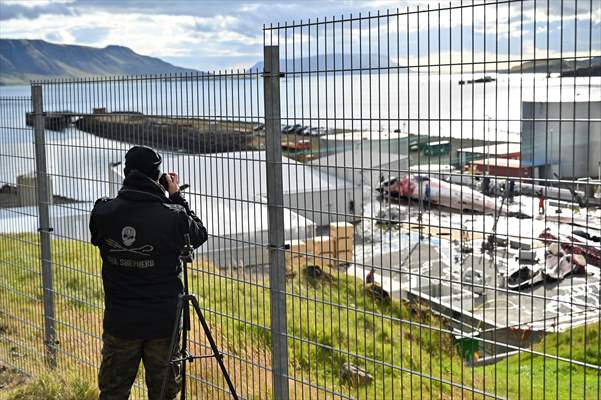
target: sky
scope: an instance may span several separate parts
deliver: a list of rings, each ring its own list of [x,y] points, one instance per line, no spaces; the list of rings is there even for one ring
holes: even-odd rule
[[[455,7],[461,4],[457,1],[443,2],[424,0],[303,0],[257,1],[214,0],[176,1],[127,0],[0,0],[0,38],[42,39],[57,43],[104,47],[108,45],[126,46],[141,54],[158,57],[176,65],[201,70],[213,70],[247,68],[262,59],[263,25],[312,21],[362,15],[412,10],[419,8]],[[316,55],[321,42],[321,52],[327,45],[330,52],[340,53],[363,44],[362,53],[371,47],[372,54],[380,46],[383,53],[390,46],[390,59],[401,64],[428,63],[428,54],[438,57],[434,62],[462,61],[540,57],[601,55],[601,0],[526,0],[526,2],[505,3],[465,9],[430,13],[429,26],[426,13],[380,19],[380,39],[377,43],[377,21],[331,25],[329,30],[314,24],[312,28],[278,31],[286,37],[288,48],[295,41],[295,51],[299,52],[301,42],[306,43],[305,54],[311,51]],[[478,3],[491,0],[474,0]]]

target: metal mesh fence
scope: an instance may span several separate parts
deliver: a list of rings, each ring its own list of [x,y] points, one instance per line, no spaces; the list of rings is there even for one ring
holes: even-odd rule
[[[117,195],[123,179],[123,156],[132,143],[153,146],[163,155],[163,171],[176,171],[190,187],[183,193],[209,230],[209,241],[200,248],[190,272],[190,289],[198,298],[241,398],[311,399],[498,398],[599,398],[601,222],[601,102],[599,5],[596,1],[560,2],[499,1],[485,4],[455,4],[286,23],[264,27],[264,71],[234,71],[194,74],[61,80],[33,83],[35,97],[44,107],[31,114],[31,99],[0,99],[1,264],[0,361],[35,375],[43,355],[60,370],[76,367],[81,374],[95,380],[101,349],[103,298],[100,256],[89,243],[88,218],[96,198]],[[228,398],[229,392],[214,359],[193,362],[188,371],[188,395],[197,398]],[[198,321],[194,320],[189,341],[193,354],[206,354],[210,350]],[[146,397],[142,375],[133,391],[134,398]],[[47,189],[35,191],[42,179]]]
[[[0,304],[0,352],[2,360],[10,360],[11,366],[32,373],[36,372],[39,365],[33,361],[38,360],[44,352],[43,332],[44,326],[43,319],[39,243],[36,235],[31,233],[37,226],[37,206],[35,176],[35,159],[32,128],[26,125],[25,114],[31,111],[31,97],[1,97],[0,102],[1,159],[0,178],[0,207],[2,239],[0,241]]]
[[[264,136],[257,128],[262,117],[262,90],[257,72],[184,76],[161,76],[49,82],[41,84],[44,107],[45,149],[48,166],[47,179],[54,195],[49,200],[54,286],[52,292],[56,305],[55,325],[57,342],[56,353],[58,368],[78,367],[80,372],[95,380],[101,350],[103,296],[100,259],[97,249],[89,245],[88,219],[95,200],[103,196],[116,196],[123,179],[123,157],[131,144],[144,144],[158,149],[163,156],[163,171],[177,171],[190,188],[185,193],[192,207],[209,228],[210,238],[200,251],[191,272],[191,291],[198,294],[207,317],[214,329],[234,382],[245,398],[264,397],[269,393],[269,350],[253,346],[252,337],[266,338],[269,322],[268,282],[263,268],[241,268],[246,265],[259,266],[266,264],[267,230]],[[201,397],[217,398],[227,392],[216,363],[195,363],[189,371],[191,392]],[[195,321],[190,340],[193,352],[206,354],[209,349],[201,330],[199,321]],[[134,388],[133,397],[146,397],[142,376]],[[301,225],[294,225],[289,231],[294,235]]]
[[[594,16],[599,4],[580,2],[496,2],[488,4],[457,4],[310,20],[271,25],[263,30],[266,43],[279,46],[282,56],[282,130],[288,153],[349,184],[348,189],[331,192],[315,201],[331,205],[324,222],[344,221],[352,223],[353,234],[341,233],[339,224],[321,232],[308,247],[326,247],[319,262],[324,272],[312,286],[286,285],[292,324],[288,331],[292,381],[306,383],[327,398],[411,398],[480,397],[525,398],[598,397],[598,343],[590,338],[598,331],[599,306],[598,243],[587,234],[599,231],[598,199],[591,194],[598,189],[600,139],[598,78],[592,68],[599,50],[593,38],[600,32]],[[312,203],[295,203],[290,209],[301,213],[316,208]],[[574,346],[593,351],[585,357],[575,356]],[[312,397],[309,391],[292,391],[292,398]],[[562,343],[569,343],[570,351],[562,352]],[[347,243],[346,236],[354,237],[353,247]]]

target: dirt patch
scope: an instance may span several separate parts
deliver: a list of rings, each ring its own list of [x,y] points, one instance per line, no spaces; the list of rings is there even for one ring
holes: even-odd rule
[[[14,388],[28,381],[26,375],[16,369],[12,368],[0,363],[0,392],[5,392],[10,389]]]

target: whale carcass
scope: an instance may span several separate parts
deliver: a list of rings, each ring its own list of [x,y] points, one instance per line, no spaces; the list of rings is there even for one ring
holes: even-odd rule
[[[465,186],[449,183],[432,177],[421,175],[409,175],[399,178],[390,178],[381,182],[378,191],[387,197],[402,197],[420,200],[424,202],[459,210],[467,210],[480,212],[486,214],[493,214],[498,212],[502,212],[501,201],[497,200]]]

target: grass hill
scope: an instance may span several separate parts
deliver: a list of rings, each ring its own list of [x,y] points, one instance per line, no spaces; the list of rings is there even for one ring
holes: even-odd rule
[[[138,54],[126,47],[118,46],[108,46],[104,48],[97,48],[84,46],[55,44],[40,40],[0,39],[0,85],[6,85],[27,84],[32,80],[55,78],[76,78],[93,76],[175,73],[196,72],[194,70],[178,67],[157,58]]]
[[[290,388],[291,398],[334,398],[387,399],[391,398],[482,399],[491,397],[472,392],[471,387],[505,398],[541,399],[594,398],[599,394],[600,377],[597,369],[579,365],[569,361],[600,365],[599,328],[596,324],[549,336],[533,350],[555,356],[520,354],[488,366],[472,367],[464,364],[451,336],[444,332],[445,323],[422,308],[399,302],[380,303],[367,295],[360,281],[341,273],[318,280],[301,274],[287,279],[287,299]],[[197,296],[219,345],[226,353],[225,359],[239,393],[250,399],[271,399],[270,307],[268,278],[262,273],[236,270],[225,272],[205,264],[197,263],[190,275],[191,289]],[[77,377],[70,380],[77,386],[82,380],[95,386],[100,350],[101,320],[103,301],[98,251],[89,244],[67,240],[53,240],[53,256],[59,348],[59,371],[77,371]],[[0,361],[8,360],[13,366],[29,372],[43,354],[42,294],[37,235],[0,235]],[[192,390],[199,398],[221,398],[225,395],[218,387],[226,387],[213,360],[203,360],[192,363],[190,372],[196,376]],[[374,382],[366,386],[352,387],[340,380],[341,364],[351,361],[374,376]],[[193,322],[193,354],[207,353],[206,343],[198,323]],[[39,378],[31,381],[30,385],[7,393],[8,400],[24,399],[18,393],[39,393]],[[140,373],[132,398],[144,398],[143,377]],[[41,369],[33,375],[56,383]],[[66,385],[61,381],[49,387]]]

